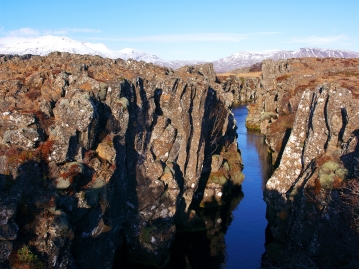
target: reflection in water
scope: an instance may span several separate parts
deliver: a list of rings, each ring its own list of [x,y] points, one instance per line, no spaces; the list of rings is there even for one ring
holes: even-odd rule
[[[265,184],[272,172],[272,168],[271,163],[268,157],[268,149],[264,142],[264,136],[258,132],[252,131],[247,131],[245,124],[245,119],[247,115],[247,111],[246,106],[240,106],[233,109],[234,114],[237,122],[238,146],[241,151],[244,167],[245,180],[242,185],[242,190],[237,195],[233,195],[223,206],[197,210],[206,227],[201,231],[194,232],[178,233],[172,247],[170,260],[165,268],[196,268],[215,269],[224,268],[228,269],[235,268],[260,268],[261,261],[261,257],[265,251],[265,230],[267,223],[265,218],[266,206],[263,200],[263,189]],[[123,268],[149,268],[137,265],[131,266],[120,267]]]
[[[227,256],[226,268],[260,268],[261,261],[261,257],[265,251],[265,230],[267,223],[265,217],[266,205],[263,199],[263,190],[265,184],[272,172],[272,168],[271,163],[268,157],[268,148],[264,142],[264,136],[258,132],[247,130],[245,126],[245,119],[247,115],[247,111],[246,106],[240,106],[233,109],[233,112],[237,121],[238,146],[241,151],[244,167],[243,171],[245,178],[242,187],[244,197],[237,209],[232,212],[234,218],[225,236]]]
[[[260,131],[251,130],[247,130],[247,143],[248,143],[252,146],[254,146],[257,152],[259,159],[258,158],[259,161],[258,166],[259,164],[261,171],[262,169],[262,176],[261,180],[262,184],[262,190],[264,190],[266,182],[269,179],[273,172],[273,167],[271,164],[271,156],[268,151],[268,147],[265,143],[265,137],[258,132]]]
[[[246,177],[242,187],[243,193],[235,196],[222,207],[215,207],[200,211],[200,215],[206,224],[206,231],[191,233],[179,233],[176,238],[172,251],[170,263],[167,268],[224,268],[228,269],[235,268],[260,268],[261,257],[265,250],[265,230],[267,223],[265,217],[266,205],[263,200],[263,190],[265,184],[272,172],[272,168],[271,163],[268,157],[268,149],[264,142],[264,136],[258,132],[252,131],[247,131],[245,124],[245,119],[247,115],[247,111],[246,106],[240,106],[233,109],[233,112],[237,121],[238,146],[241,151],[244,167],[243,173]]]
[[[243,197],[243,193],[241,192],[231,197],[231,201],[226,201],[225,205],[219,207],[215,207],[199,210],[199,214],[206,224],[206,228],[204,231],[194,232],[178,233],[172,248],[170,262],[166,268],[199,268],[214,269],[223,268],[226,258],[226,254],[225,233],[232,220],[231,212],[235,209]]]

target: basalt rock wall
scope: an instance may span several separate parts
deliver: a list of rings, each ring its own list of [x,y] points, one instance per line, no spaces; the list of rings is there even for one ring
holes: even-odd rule
[[[219,81],[222,86],[224,91],[233,93],[233,99],[234,105],[245,103],[251,103],[256,101],[257,97],[260,93],[261,90],[260,85],[260,78],[256,77],[241,77],[233,75],[228,76],[219,76]]]
[[[278,166],[281,155],[292,128],[299,103],[302,97],[303,92],[307,89],[314,91],[317,85],[324,83],[335,83],[339,86],[351,90],[355,99],[358,95],[359,75],[359,61],[356,59],[339,59],[327,58],[323,59],[301,58],[276,61],[270,60],[264,60],[262,64],[262,77],[260,81],[260,86],[256,93],[256,103],[248,105],[249,113],[246,123],[248,128],[260,130],[266,136],[266,140],[272,151],[272,160],[274,165]]]
[[[268,255],[274,260],[280,263],[290,263],[293,258],[293,253],[299,254],[295,258],[295,262],[303,265],[311,262],[320,268],[356,268],[358,253],[355,246],[359,241],[357,220],[358,216],[354,209],[358,206],[356,202],[359,196],[357,191],[359,150],[358,145],[359,111],[359,100],[353,98],[351,91],[334,84],[318,85],[314,91],[308,89],[303,94],[297,110],[292,130],[281,157],[279,166],[267,183],[264,193],[264,198],[267,204],[267,216],[271,235],[276,239],[267,246]],[[341,246],[337,250],[335,246]],[[274,254],[280,251],[280,255]]]
[[[358,207],[358,166],[359,150],[358,146],[359,110],[359,61],[355,59],[291,59],[282,61],[264,60],[262,67],[262,76],[256,102],[248,106],[249,112],[247,127],[260,130],[266,137],[267,144],[271,147],[273,163],[277,168],[267,183],[264,192],[264,199],[267,204],[268,234],[267,251],[263,261],[264,265],[284,267],[327,268],[356,268],[358,253],[356,246],[359,242],[358,229],[358,213],[353,209]]]
[[[235,123],[230,108],[233,102],[233,94],[216,82],[216,76],[212,65],[185,67],[175,71],[142,62],[104,59],[94,56],[82,56],[63,53],[53,53],[46,57],[28,56],[1,56],[0,61],[0,169],[1,179],[0,206],[3,217],[0,228],[0,264],[14,267],[29,264],[51,268],[111,268],[115,259],[137,260],[151,266],[162,266],[166,261],[177,230],[182,229],[197,229],[201,219],[195,208],[220,205],[234,188],[238,188],[243,180],[241,159],[236,142]]]

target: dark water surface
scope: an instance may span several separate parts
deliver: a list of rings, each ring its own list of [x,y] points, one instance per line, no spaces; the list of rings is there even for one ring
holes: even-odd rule
[[[243,159],[245,179],[242,185],[242,191],[235,193],[220,207],[212,207],[205,209],[198,209],[197,212],[205,224],[204,229],[199,231],[177,233],[167,265],[162,269],[182,269],[186,268],[201,269],[218,269],[222,268],[229,269],[237,268],[244,269],[260,268],[261,258],[265,250],[265,230],[267,223],[265,218],[266,206],[263,200],[263,188],[272,171],[272,167],[268,158],[268,149],[264,142],[264,136],[257,132],[247,130],[245,126],[245,120],[248,113],[247,109],[244,105],[233,108],[233,112],[237,122],[238,145]],[[122,268],[129,268],[146,269],[151,268],[137,264],[127,263],[124,255],[124,260],[118,264],[116,262],[113,269]]]
[[[227,259],[224,266],[226,269],[237,268],[243,268],[247,269],[256,268],[260,268],[261,255],[266,251],[264,246],[265,240],[265,230],[267,223],[265,217],[266,205],[263,199],[263,189],[265,184],[272,172],[272,167],[268,158],[268,148],[264,142],[264,136],[257,132],[247,130],[245,126],[245,119],[248,113],[245,105],[233,108],[233,112],[237,121],[238,147],[241,151],[244,167],[244,171],[245,179],[242,185],[242,189],[244,196],[240,203],[232,213],[234,218],[229,226],[225,236]]]

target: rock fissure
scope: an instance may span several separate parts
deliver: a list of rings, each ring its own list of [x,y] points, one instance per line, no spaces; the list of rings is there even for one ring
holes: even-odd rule
[[[46,268],[111,268],[116,261],[140,261],[154,267],[161,267],[167,262],[177,231],[203,229],[204,218],[192,201],[199,200],[204,206],[213,205],[194,195],[203,174],[207,173],[211,164],[213,145],[212,140],[216,141],[217,153],[225,156],[226,162],[220,165],[213,180],[203,180],[203,192],[208,192],[206,198],[215,201],[216,206],[223,204],[222,197],[218,193],[229,193],[243,182],[242,167],[236,141],[235,124],[230,109],[233,99],[232,93],[225,92],[218,83],[212,65],[188,67],[175,71],[142,62],[104,59],[97,56],[83,56],[57,52],[45,57],[31,56],[25,58],[0,56],[1,67],[0,78],[0,206],[10,209],[12,205],[6,204],[4,199],[16,198],[13,204],[17,210],[8,215],[4,224],[12,227],[12,233],[0,239],[0,248],[7,250],[0,253],[0,265],[10,266],[14,261],[9,257],[17,257],[17,250],[23,246],[30,248]],[[218,118],[215,125],[210,113],[220,103],[222,118]],[[21,78],[15,84],[14,77]],[[229,164],[234,171],[228,171]],[[1,223],[0,232],[4,229]]]
[[[256,103],[248,105],[249,113],[246,123],[248,128],[260,129],[266,137],[266,142],[271,148],[273,160],[278,166],[267,183],[264,192],[264,198],[267,204],[268,230],[273,238],[268,244],[264,262],[270,262],[273,266],[288,267],[311,264],[316,268],[356,268],[358,252],[351,247],[359,243],[357,224],[358,214],[351,209],[357,206],[358,175],[354,174],[356,162],[359,152],[357,144],[358,131],[359,80],[357,75],[359,68],[359,59],[308,59],[291,59],[275,62],[271,60],[264,60],[262,64],[262,76],[260,80],[260,87],[256,88]],[[288,140],[284,139],[290,129]],[[341,245],[340,251],[334,246]]]

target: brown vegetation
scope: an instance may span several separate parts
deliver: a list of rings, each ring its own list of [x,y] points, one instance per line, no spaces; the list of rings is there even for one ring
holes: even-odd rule
[[[225,79],[231,76],[240,77],[261,77],[262,73],[260,70],[259,72],[245,73],[229,73],[231,72],[218,74],[217,73],[217,77],[221,80]]]
[[[41,91],[37,90],[32,90],[26,93],[26,97],[30,99],[32,101],[34,101],[41,96]]]
[[[69,166],[66,172],[61,173],[60,176],[61,177],[65,179],[69,179],[71,183],[73,182],[76,177],[82,173],[81,169],[80,168],[77,164],[73,164]]]
[[[287,75],[289,74],[281,76],[280,76],[276,78],[277,83],[278,82],[282,82],[281,81],[289,79],[291,76],[292,75]]]
[[[36,111],[35,113],[36,117],[38,120],[41,128],[47,132],[48,128],[52,125],[54,124],[54,118],[47,115],[44,112],[40,111]]]
[[[52,150],[53,144],[54,146],[54,141],[50,140],[48,140],[45,142],[40,144],[39,148],[38,148],[41,154],[41,159],[44,161],[48,162],[48,159]]]

